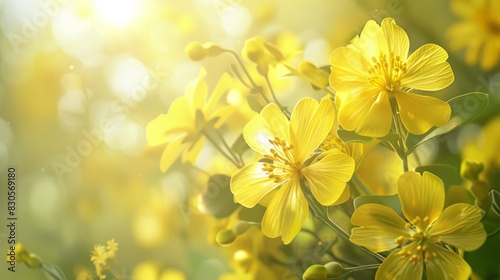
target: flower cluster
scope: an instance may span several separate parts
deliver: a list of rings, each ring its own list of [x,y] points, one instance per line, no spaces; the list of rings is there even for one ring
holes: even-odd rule
[[[369,271],[376,269],[375,279],[421,279],[425,272],[427,279],[467,279],[473,273],[462,252],[480,249],[488,236],[481,222],[489,208],[472,205],[468,200],[445,206],[447,178],[439,178],[443,173],[424,164],[415,152],[417,147],[436,136],[447,132],[468,120],[460,116],[457,104],[467,97],[484,98],[481,92],[458,96],[446,101],[421,91],[440,91],[455,81],[445,48],[432,43],[426,44],[411,52],[408,34],[391,18],[385,18],[379,24],[372,20],[368,21],[362,31],[346,46],[331,51],[329,67],[320,67],[281,50],[280,46],[260,37],[248,39],[242,50],[243,61],[236,52],[211,42],[204,43],[194,42],[187,46],[186,53],[193,60],[215,59],[225,54],[233,57],[236,63],[231,66],[233,76],[223,74],[208,101],[204,72],[186,89],[186,95],[175,100],[166,115],[161,115],[149,123],[146,136],[151,145],[167,144],[160,161],[160,168],[164,172],[173,166],[179,156],[198,171],[206,168],[220,174],[211,176],[205,192],[198,199],[199,207],[233,227],[217,227],[215,240],[226,248],[233,246],[234,256],[250,256],[248,248],[240,248],[238,240],[246,240],[256,229],[267,238],[281,237],[282,246],[273,250],[281,252],[288,250],[287,244],[308,244],[323,254],[310,268],[293,265],[304,261],[301,253],[292,250],[289,259],[279,260],[264,253],[262,247],[245,268],[272,262],[290,268],[289,273],[303,273],[303,279],[325,279],[355,273],[365,277],[373,276]],[[382,192],[370,183],[377,174],[367,171],[365,165],[382,147],[386,153],[395,153],[398,182],[388,188],[395,192]],[[283,74],[301,79],[323,95],[316,99],[300,93],[293,99],[287,99],[275,88]],[[201,159],[206,141],[226,160],[224,169]],[[110,255],[102,246],[95,246],[92,258],[97,271],[101,271]],[[323,240],[325,232],[336,237],[334,243]],[[265,272],[271,280],[276,275]],[[236,139],[231,146],[227,138]],[[307,236],[315,241],[309,244]]]

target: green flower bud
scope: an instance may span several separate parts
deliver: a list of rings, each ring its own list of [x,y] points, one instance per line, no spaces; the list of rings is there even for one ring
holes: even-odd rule
[[[303,280],[326,280],[328,276],[327,275],[327,271],[326,267],[322,265],[317,264],[311,266],[307,268],[303,275]]]
[[[327,276],[333,278],[341,276],[343,273],[344,275],[344,269],[342,265],[337,262],[330,262],[324,265],[327,271]]]
[[[246,221],[238,221],[234,223],[232,227],[233,232],[237,235],[240,235],[244,233],[250,228],[250,224]]]
[[[207,56],[208,55],[207,51],[201,43],[197,42],[192,42],[187,45],[185,50],[188,57],[193,60],[197,61],[201,60]]]
[[[27,258],[26,258],[23,260],[27,266],[31,268],[36,269],[40,268],[42,265],[42,261],[40,257],[32,253],[30,253]]]
[[[220,231],[219,231],[216,237],[216,241],[221,245],[229,245],[233,242],[234,242],[236,238],[236,234],[234,233],[232,229],[224,229]]]

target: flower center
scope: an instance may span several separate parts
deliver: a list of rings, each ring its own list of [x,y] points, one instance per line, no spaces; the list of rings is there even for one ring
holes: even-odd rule
[[[369,74],[368,81],[372,84],[378,86],[382,90],[392,92],[400,88],[402,76],[407,72],[407,64],[401,60],[401,57],[391,52],[389,57],[382,53],[378,58],[372,56],[372,66],[369,70]]]
[[[399,245],[408,244],[402,248],[399,254],[409,261],[413,264],[418,264],[423,259],[424,263],[427,264],[431,258],[437,257],[437,253],[429,249],[428,243],[439,241],[428,235],[428,230],[431,226],[426,226],[430,218],[427,216],[422,219],[418,216],[410,222],[406,224],[406,228],[412,229],[415,232],[407,236],[400,236],[395,240]]]
[[[274,139],[269,139],[269,142],[274,146],[270,150],[270,154],[263,155],[264,157],[273,161],[272,163],[264,163],[263,171],[265,171],[270,179],[274,179],[274,182],[279,183],[283,182],[287,180],[295,174],[299,169],[295,162],[291,150],[295,147],[289,143],[289,145],[283,140],[277,137]]]

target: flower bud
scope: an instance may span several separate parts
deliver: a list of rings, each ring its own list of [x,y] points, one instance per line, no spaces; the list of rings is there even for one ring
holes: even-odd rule
[[[229,245],[233,242],[234,242],[236,238],[236,234],[234,233],[232,229],[224,229],[220,231],[219,231],[216,237],[216,241],[221,245]]]
[[[206,51],[208,56],[210,57],[214,57],[220,55],[223,51],[224,53],[224,49],[218,45],[212,42],[208,42],[204,44],[203,45],[203,46]]]
[[[344,275],[344,269],[342,265],[337,262],[330,262],[324,265],[327,271],[327,276],[333,278],[341,276],[343,273]]]
[[[31,268],[36,269],[40,268],[42,265],[42,261],[40,257],[35,254],[31,253],[30,253],[27,258],[26,258],[23,260],[26,265]]]
[[[322,265],[317,264],[311,266],[307,268],[303,275],[303,280],[326,280],[328,276],[327,275],[327,271],[326,267]]]
[[[250,228],[250,224],[246,221],[238,221],[232,225],[232,230],[236,235],[240,235],[244,233]]]
[[[203,46],[201,43],[194,41],[196,42],[192,42],[187,45],[185,50],[188,57],[193,60],[197,61],[201,60],[207,56],[207,51]]]

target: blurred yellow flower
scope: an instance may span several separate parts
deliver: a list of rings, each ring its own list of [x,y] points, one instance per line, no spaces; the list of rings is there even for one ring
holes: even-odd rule
[[[338,48],[331,53],[330,60],[331,67],[330,84],[337,92],[337,96],[341,99],[339,111],[339,122],[347,130],[353,130],[359,134],[374,137],[383,137],[390,131],[393,118],[391,100],[395,98],[402,123],[408,131],[414,134],[422,134],[426,132],[433,126],[444,125],[449,119],[451,112],[450,106],[445,102],[433,97],[410,93],[411,89],[434,91],[445,88],[453,82],[454,76],[451,67],[446,60],[448,56],[447,52],[439,46],[434,44],[427,44],[419,48],[408,57],[409,47],[409,40],[405,31],[395,23],[394,19],[386,18],[382,22],[380,27],[376,22],[371,20],[367,22],[361,34],[352,40],[350,46]]]
[[[454,0],[451,3],[451,8],[454,13],[464,20],[451,26],[447,34],[450,40],[450,47],[455,50],[466,49],[465,59],[468,64],[473,65],[479,62],[482,70],[491,70],[498,64],[500,57],[500,1],[496,0],[476,0],[472,1]]]
[[[170,106],[168,114],[162,114],[150,122],[146,127],[147,138],[149,145],[154,146],[167,143],[161,158],[160,164],[160,168],[164,173],[181,154],[182,156],[182,162],[189,162],[194,163],[198,156],[202,148],[205,139],[204,132],[208,124],[215,128],[219,128],[230,115],[233,111],[233,106],[221,106],[219,101],[227,92],[232,80],[228,74],[224,74],[220,79],[208,101],[207,100],[207,86],[203,78],[206,72],[202,70],[198,78],[193,81],[187,86],[186,95],[175,100]]]
[[[480,211],[474,206],[463,203],[456,203],[444,209],[445,193],[443,182],[435,175],[425,172],[422,176],[418,173],[409,171],[400,176],[398,183],[398,189],[404,215],[409,222],[405,222],[400,216],[389,207],[378,204],[365,204],[356,209],[351,219],[353,225],[358,226],[352,230],[351,241],[372,251],[379,252],[390,250],[400,246],[391,253],[382,264],[376,274],[376,279],[421,279],[425,267],[426,274],[428,280],[455,279],[468,279],[471,273],[471,268],[460,256],[448,248],[452,246],[458,249],[468,251],[474,250],[480,247],[486,239],[486,233],[480,221],[482,217]]]
[[[251,120],[245,127],[243,133],[245,140],[252,149],[265,157],[268,161],[249,164],[234,174],[231,180],[231,187],[235,201],[249,208],[253,207],[265,196],[280,186],[272,198],[262,220],[262,230],[265,235],[273,238],[281,235],[285,244],[290,243],[300,230],[303,223],[308,213],[308,204],[301,185],[301,179],[305,179],[314,197],[323,205],[329,205],[344,201],[349,197],[346,182],[350,180],[354,169],[354,159],[336,149],[332,149],[313,159],[314,152],[328,135],[334,120],[334,110],[333,103],[327,99],[322,100],[320,104],[311,98],[302,98],[294,109],[289,121],[278,106],[270,104],[263,109],[260,115]]]

